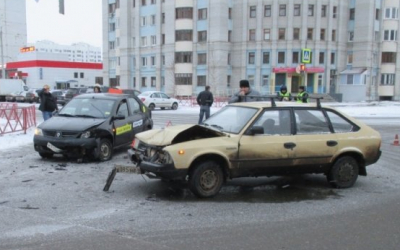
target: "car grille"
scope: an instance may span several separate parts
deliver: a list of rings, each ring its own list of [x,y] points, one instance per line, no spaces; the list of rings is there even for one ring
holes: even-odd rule
[[[77,137],[81,134],[76,132],[62,131],[50,131],[46,130],[44,131],[43,132],[44,136],[54,137],[65,138],[79,138]]]

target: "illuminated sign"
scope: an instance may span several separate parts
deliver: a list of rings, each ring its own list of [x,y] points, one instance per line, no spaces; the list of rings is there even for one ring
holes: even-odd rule
[[[20,49],[21,54],[22,53],[35,51],[35,47],[33,46],[29,46],[31,47],[24,47]]]
[[[301,51],[302,55],[301,59],[302,61],[302,63],[311,63],[311,49],[302,49]]]

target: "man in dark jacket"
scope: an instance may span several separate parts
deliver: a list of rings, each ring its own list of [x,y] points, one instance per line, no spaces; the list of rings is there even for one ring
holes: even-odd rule
[[[58,109],[56,99],[50,92],[50,88],[48,85],[44,85],[43,89],[42,91],[38,93],[40,99],[40,103],[39,110],[43,111],[42,112],[44,121],[45,121],[52,117],[53,112],[57,110],[58,112]]]
[[[201,124],[203,120],[204,114],[207,120],[210,116],[210,107],[212,106],[213,102],[213,95],[210,90],[210,86],[206,86],[204,91],[200,92],[197,97],[197,102],[200,107],[200,111],[198,124]]]
[[[250,102],[259,101],[261,100],[260,93],[256,90],[251,89],[250,86],[249,81],[247,80],[241,80],[240,83],[240,91],[235,94],[230,98],[229,103],[242,102]]]

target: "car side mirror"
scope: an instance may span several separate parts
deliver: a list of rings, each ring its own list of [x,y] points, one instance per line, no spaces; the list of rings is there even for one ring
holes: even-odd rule
[[[125,115],[118,114],[114,116],[113,115],[113,120],[124,120],[125,119]]]
[[[253,126],[250,130],[250,134],[253,135],[260,134],[264,134],[264,128],[261,126]]]

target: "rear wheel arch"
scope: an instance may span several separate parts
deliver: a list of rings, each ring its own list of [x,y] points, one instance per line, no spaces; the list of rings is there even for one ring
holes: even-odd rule
[[[354,152],[345,152],[341,154],[336,156],[329,169],[328,168],[328,173],[330,170],[334,165],[337,161],[339,159],[343,157],[347,156],[351,157],[355,159],[359,167],[359,175],[366,176],[365,160],[361,153],[352,151]]]

